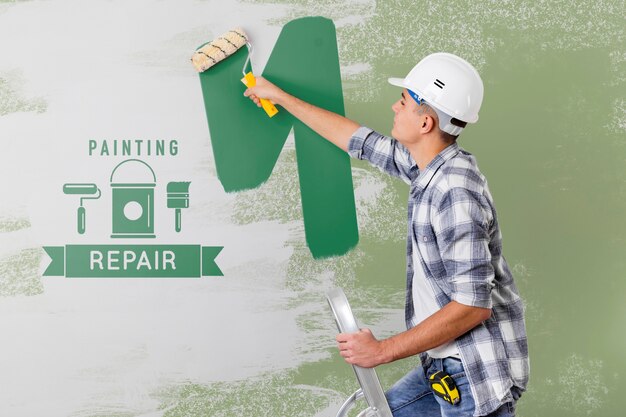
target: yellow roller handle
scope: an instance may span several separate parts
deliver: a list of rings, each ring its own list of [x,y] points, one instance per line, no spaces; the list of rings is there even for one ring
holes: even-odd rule
[[[278,110],[270,100],[265,99],[261,98],[260,100],[262,107],[268,115],[269,117],[273,117],[274,115],[278,113]],[[249,88],[256,86],[256,79],[252,73],[253,72],[248,72],[240,81]]]

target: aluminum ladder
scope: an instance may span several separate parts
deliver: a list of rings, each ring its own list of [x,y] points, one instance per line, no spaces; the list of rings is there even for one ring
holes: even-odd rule
[[[369,407],[359,413],[357,417],[393,417],[376,372],[373,368],[363,368],[355,365],[351,365],[361,388],[357,390],[345,400],[338,412],[336,417],[345,417],[350,409],[353,407],[358,399],[364,398]],[[326,297],[335,319],[338,329],[340,333],[355,333],[359,331],[359,327],[354,316],[344,291],[340,288],[335,288],[327,293]]]

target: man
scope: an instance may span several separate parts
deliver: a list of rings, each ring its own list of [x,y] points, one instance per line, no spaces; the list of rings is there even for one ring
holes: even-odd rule
[[[526,387],[529,371],[528,353],[522,303],[502,251],[502,240],[492,199],[485,177],[481,174],[472,155],[458,146],[457,138],[468,123],[476,123],[483,96],[483,83],[477,71],[466,61],[452,54],[438,53],[427,56],[418,63],[404,79],[388,79],[391,84],[402,87],[401,98],[391,107],[395,114],[391,139],[344,117],[301,101],[260,77],[255,87],[246,90],[244,94],[260,106],[259,97],[266,98],[283,107],[319,134],[356,158],[365,159],[382,170],[410,184],[407,249],[407,282],[405,316],[408,330],[384,340],[377,340],[367,328],[353,334],[337,335],[338,347],[346,362],[363,367],[370,367],[418,354],[422,363],[405,376],[386,393],[393,416],[514,416],[516,402]],[[433,394],[427,379],[438,371],[443,371],[452,377],[460,394],[460,401],[455,405]]]

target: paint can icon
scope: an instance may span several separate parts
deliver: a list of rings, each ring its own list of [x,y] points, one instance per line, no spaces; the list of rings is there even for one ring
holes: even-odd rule
[[[155,238],[154,229],[154,188],[156,184],[156,177],[151,167],[146,163],[137,159],[129,159],[120,163],[113,169],[110,180],[112,191],[112,238]]]

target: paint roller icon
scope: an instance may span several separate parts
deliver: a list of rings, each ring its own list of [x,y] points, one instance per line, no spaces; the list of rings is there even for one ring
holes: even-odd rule
[[[77,230],[79,234],[84,234],[86,225],[86,214],[85,209],[83,206],[83,200],[90,199],[97,199],[101,197],[101,192],[97,185],[92,183],[69,183],[63,185],[63,193],[69,195],[81,195],[84,197],[80,197],[80,205],[77,211]]]

